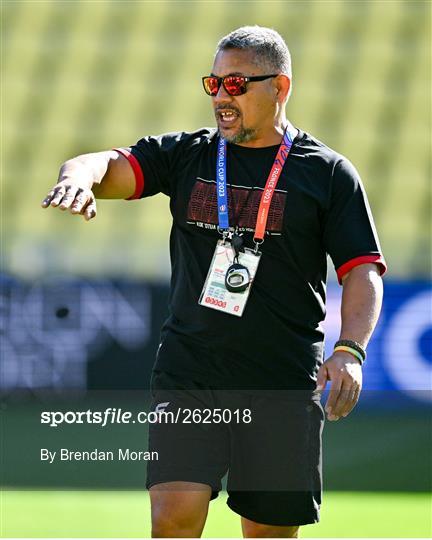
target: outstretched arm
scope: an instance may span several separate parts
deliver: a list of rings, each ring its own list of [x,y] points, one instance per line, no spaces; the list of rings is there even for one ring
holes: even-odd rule
[[[347,339],[355,341],[365,348],[371,336],[376,324],[381,310],[383,291],[382,281],[376,264],[363,264],[352,269],[343,279],[343,292],[341,310],[341,317],[342,321],[340,339]],[[329,420],[337,420],[348,415],[357,403],[360,394],[362,383],[362,374],[360,362],[348,352],[336,351],[325,361],[318,371],[317,380],[317,390],[323,391],[328,381],[332,381],[331,390],[325,408]]]
[[[95,198],[116,199],[126,199],[134,194],[135,186],[135,178],[133,170],[127,159],[117,151],[113,150],[81,155],[65,162],[61,167],[57,182],[42,202],[42,207],[46,208],[50,206],[58,208],[63,211],[69,209],[72,214],[82,214],[87,221],[95,217],[97,212]]]

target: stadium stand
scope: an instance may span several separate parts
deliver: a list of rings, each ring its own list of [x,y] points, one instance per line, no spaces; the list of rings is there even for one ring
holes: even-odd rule
[[[294,89],[288,112],[292,121],[350,157],[359,170],[366,184],[392,277],[425,277],[430,269],[429,233],[430,229],[430,168],[428,149],[430,117],[429,87],[430,71],[428,43],[430,36],[428,2],[274,2],[270,10],[264,2],[249,3],[246,15],[242,2],[46,2],[3,2],[3,122],[2,153],[4,182],[3,241],[4,269],[18,276],[33,277],[52,271],[94,275],[119,273],[154,278],[169,276],[167,240],[170,222],[167,199],[163,196],[136,203],[101,202],[98,220],[91,225],[55,212],[40,213],[39,202],[55,178],[61,161],[79,153],[130,144],[145,134],[192,129],[213,123],[209,102],[200,85],[200,76],[209,71],[215,44],[219,37],[238,25],[254,23],[277,27],[293,51]]]

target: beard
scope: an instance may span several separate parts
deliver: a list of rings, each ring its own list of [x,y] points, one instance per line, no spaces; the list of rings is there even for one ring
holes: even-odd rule
[[[230,135],[228,134],[224,134],[225,128],[219,128],[219,132],[222,137],[229,143],[234,144],[239,144],[248,142],[252,140],[256,137],[256,129],[246,128],[242,125],[241,125],[236,133]]]
[[[251,128],[246,128],[243,123],[242,115],[239,109],[234,106],[221,105],[214,110],[220,136],[224,138],[228,143],[237,144],[247,143],[248,142],[255,139],[257,135],[257,129]],[[237,117],[236,124],[238,121],[238,126],[235,128],[231,128],[223,125],[223,120],[221,117],[221,112],[228,110],[235,114]]]

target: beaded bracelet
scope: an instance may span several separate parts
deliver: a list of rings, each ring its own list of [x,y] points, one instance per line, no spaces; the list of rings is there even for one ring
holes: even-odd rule
[[[363,362],[366,358],[366,353],[363,347],[357,342],[352,340],[346,339],[340,339],[342,340],[338,340],[335,344],[334,347],[343,346],[348,347],[357,351],[361,356]]]

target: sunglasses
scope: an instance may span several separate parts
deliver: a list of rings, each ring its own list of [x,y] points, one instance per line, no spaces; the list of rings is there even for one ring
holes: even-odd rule
[[[244,94],[247,92],[247,83],[261,81],[271,78],[277,77],[277,73],[272,75],[250,76],[251,77],[235,75],[229,75],[224,77],[210,76],[202,77],[202,81],[205,92],[210,96],[215,96],[218,94],[221,84],[227,93],[232,96],[236,96]]]

